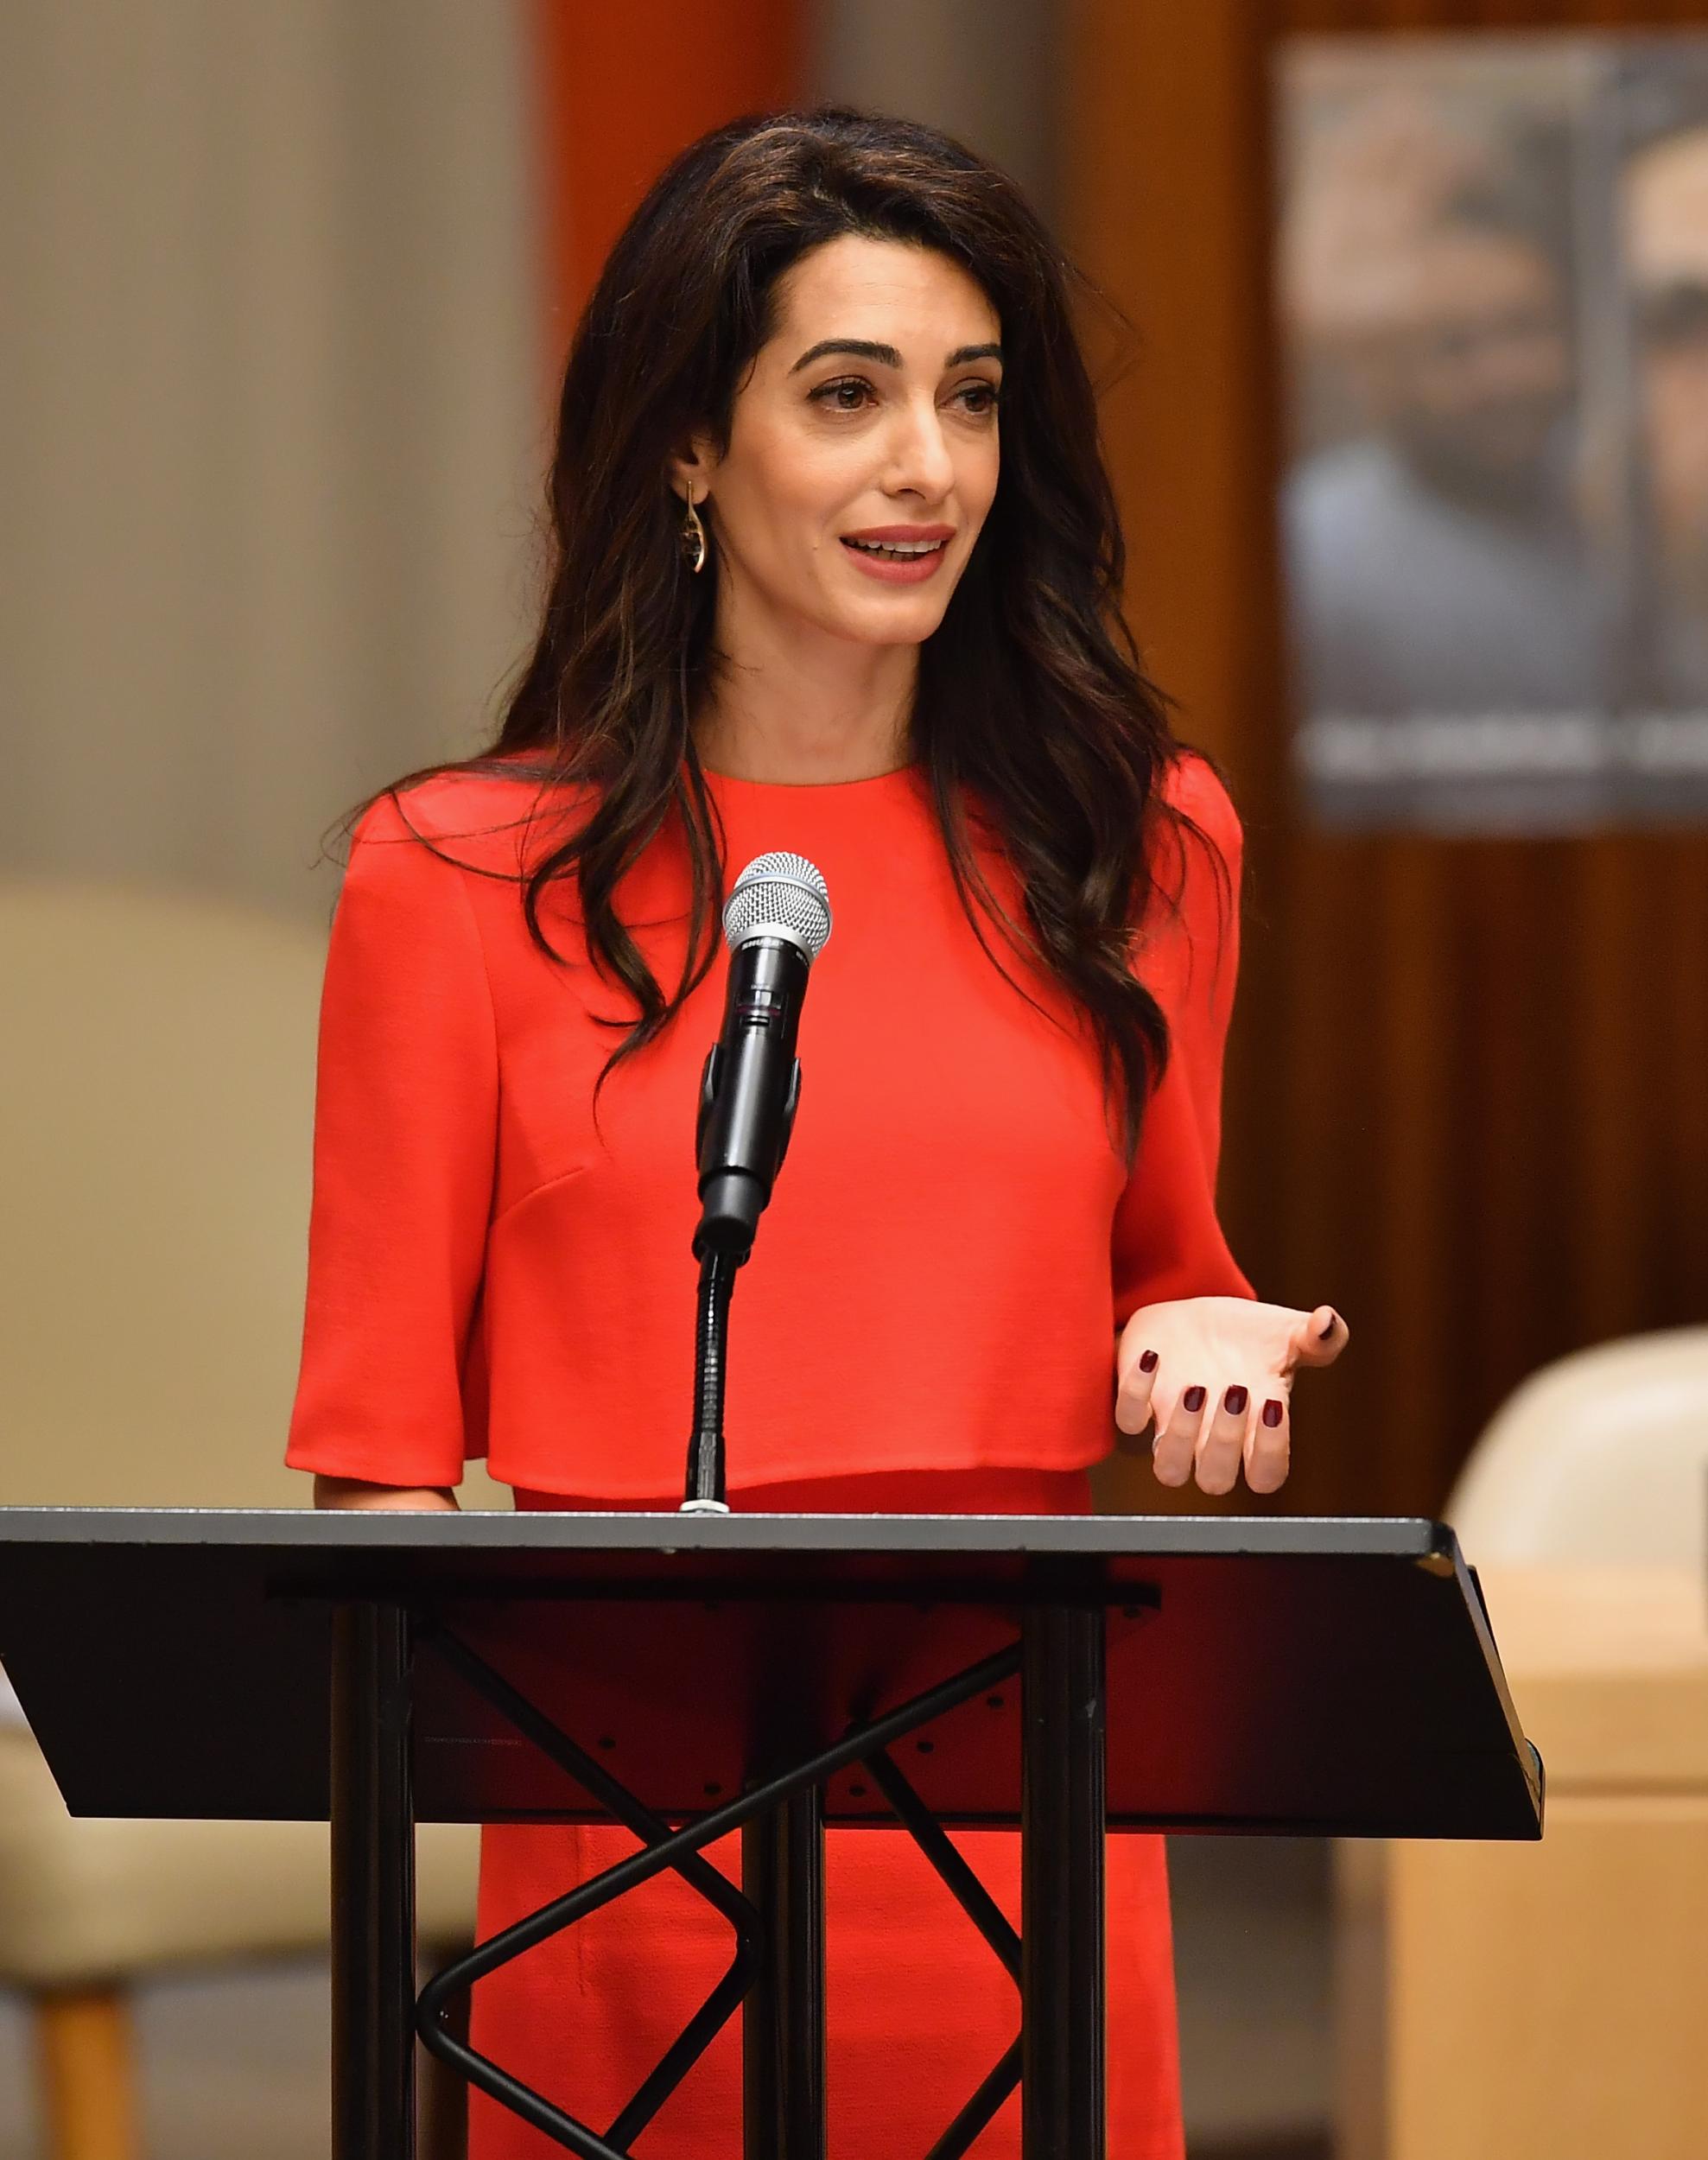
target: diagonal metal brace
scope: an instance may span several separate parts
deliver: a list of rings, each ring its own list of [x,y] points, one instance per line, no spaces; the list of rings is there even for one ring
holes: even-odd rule
[[[583,2160],[632,2160],[617,2138],[632,2138],[660,2106],[746,1992],[752,1979],[758,1915],[735,1885],[700,1857],[707,1846],[994,1685],[1013,1678],[1020,1669],[1021,1648],[1014,1644],[915,1697],[886,1715],[858,1725],[829,1747],[675,1832],[458,1637],[441,1626],[429,1638],[448,1663],[531,1740],[644,1841],[644,1848],[487,1940],[428,1982],[416,2004],[416,2028],[425,2045],[468,2081]],[[738,1934],[737,1957],[724,1979],[604,2138],[448,2031],[444,2020],[449,1998],[521,1954],[667,1869],[680,1871],[733,1921]]]
[[[701,1855],[690,1855],[677,1871],[733,1923],[737,1944],[731,1966],[600,2141],[588,2128],[518,2084],[514,2089],[559,2119],[555,2129],[530,2106],[517,2110],[549,2135],[572,2131],[580,2135],[570,2149],[586,2151],[589,2160],[602,2160],[600,2146],[624,2150],[658,2111],[746,1994],[757,1967],[759,1915],[738,1887]],[[428,1636],[449,1667],[644,1842],[654,1845],[672,1834],[670,1823],[652,1811],[458,1636],[441,1624]],[[470,2078],[468,2058],[489,2063],[448,2030],[445,2021],[449,1998],[462,1990],[455,1964],[429,1981],[416,2006],[416,2029],[429,2050]],[[517,2106],[511,2093],[492,2093],[508,2106]]]
[[[1021,1973],[1021,1938],[942,1826],[886,1750],[880,1748],[863,1758],[864,1765],[897,1815],[1002,1964],[1018,1990]],[[961,2160],[1021,2081],[1021,2042],[1018,2036],[930,2150],[925,2160]]]

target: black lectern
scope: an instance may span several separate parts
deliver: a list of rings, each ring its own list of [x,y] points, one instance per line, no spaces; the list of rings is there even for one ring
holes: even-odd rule
[[[900,1821],[917,1839],[1019,1985],[1018,2039],[975,2093],[948,2096],[933,2160],[962,2154],[1019,2082],[1026,2160],[1103,2160],[1103,1844],[1105,1829],[1516,1839],[1540,1836],[1543,1766],[1515,1719],[1478,1589],[1448,1528],[1423,1520],[1352,1519],[161,1512],[0,1509],[0,1655],[73,1814],[331,1820],[333,1868],[334,2160],[409,2160],[413,2144],[412,2026],[428,2046],[583,2160],[621,2157],[738,2004],[743,2003],[746,2160],[822,2160],[824,2146],[822,1836],[826,1826]],[[667,1866],[682,1871],[732,1922],[731,1967],[614,2125],[579,2124],[454,2037],[445,2016],[454,1997],[497,1966]],[[615,1820],[636,1833],[638,1852],[437,1975],[415,2000],[411,1825],[416,1820]],[[1019,1937],[961,1860],[945,1827],[1019,1824],[1023,1842]],[[702,1857],[713,1839],[743,1833],[740,1887]]]

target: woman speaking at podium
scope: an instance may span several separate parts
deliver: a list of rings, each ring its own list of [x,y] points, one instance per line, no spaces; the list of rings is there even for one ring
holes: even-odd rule
[[[1119,615],[1123,549],[1058,248],[1011,181],[949,138],[898,119],[823,107],[742,119],[695,143],[663,173],[616,244],[572,342],[549,485],[553,556],[541,632],[486,755],[402,779],[361,811],[332,932],[322,1002],[305,1340],[288,1452],[327,1507],[451,1508],[465,1458],[481,1452],[524,1509],[671,1509],[681,1502],[695,1350],[695,1116],[702,1063],[720,1027],[719,905],[742,866],[772,848],[805,854],[826,878],[835,924],[802,1010],[802,1109],[733,1307],[727,1406],[729,1497],[735,1509],[969,1513],[1086,1511],[1089,1465],[1121,1436],[1146,1434],[1162,1483],[1273,1491],[1287,1474],[1291,1378],[1345,1344],[1337,1314],[1260,1303],[1230,1255],[1214,1210],[1222,1055],[1235,979],[1240,830],[1215,771],[1177,742]],[[894,2160],[927,2150],[1014,2036],[1013,1987],[903,1830],[828,1834],[831,2160]],[[669,1876],[598,1912],[476,1986],[474,2044],[601,2131],[627,2101],[728,1963],[727,1923]],[[1182,2149],[1167,1891],[1161,1838],[1123,1834],[1108,1853],[1109,2150],[1114,2160],[1177,2160]],[[507,1825],[483,1834],[482,1937],[633,1849],[623,1830]],[[740,2047],[732,2022],[638,2139],[648,2160],[739,2160]],[[470,2108],[473,2160],[540,2160],[556,2146],[479,2093]],[[956,1842],[1018,1925],[1019,1837],[987,1830]],[[978,2160],[1019,2153],[1019,2100],[1013,2095],[972,2147]]]

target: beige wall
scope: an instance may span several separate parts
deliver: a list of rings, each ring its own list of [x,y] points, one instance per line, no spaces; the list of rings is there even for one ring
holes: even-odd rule
[[[302,924],[314,937],[328,921],[337,867],[314,862],[322,828],[352,800],[404,768],[467,746],[524,643],[534,501],[546,454],[531,120],[522,10],[486,0],[9,0],[0,13],[0,276],[6,363],[0,406],[0,492],[10,542],[0,592],[0,881],[42,873],[236,902]],[[250,1193],[235,1219],[216,1156],[200,1147],[202,1215],[276,1248],[242,1340],[245,1406],[219,1424],[233,1458],[208,1470],[210,1496],[282,1448],[300,1325],[314,1012],[296,997],[295,1045],[225,1076],[220,1097],[255,1109],[295,1167],[263,1216]],[[210,1385],[202,1329],[168,1331],[149,1359],[117,1354],[137,1299],[112,1287],[98,1299],[113,1385],[149,1397],[111,1429],[121,1445],[173,1398],[150,1375],[175,1355]],[[137,1219],[135,1179],[156,1173],[171,1136],[157,1126],[118,1184],[67,1194],[62,1215],[107,1222],[103,1251]],[[70,1493],[92,1494],[107,1428],[66,1390],[58,1459]],[[67,1074],[133,1118],[135,1066],[160,1050],[162,1011],[128,1050],[129,1075]],[[98,996],[98,970],[76,970],[56,1013]],[[34,1248],[45,1295],[80,1280]],[[80,1161],[73,1121],[38,1146]],[[27,1489],[16,1450],[1,1464],[8,1499]],[[244,1046],[225,1007],[214,1033],[229,1058]],[[464,1500],[489,1505],[495,1491],[473,1466]],[[195,1032],[179,1030],[174,1047],[194,1062]]]
[[[311,868],[322,825],[361,791],[467,740],[520,646],[542,412],[530,115],[521,10],[448,0],[9,0],[0,35],[0,270],[8,359],[0,414],[0,486],[11,543],[0,593],[0,871],[72,871],[244,899],[323,924],[335,880]]]

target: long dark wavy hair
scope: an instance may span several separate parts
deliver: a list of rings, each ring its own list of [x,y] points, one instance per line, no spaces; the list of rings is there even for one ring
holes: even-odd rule
[[[1161,797],[1165,770],[1182,753],[1120,611],[1126,552],[1097,431],[1095,400],[1070,310],[1072,287],[1126,321],[1068,260],[1014,182],[960,143],[928,125],[837,105],[740,117],[685,149],[660,175],[615,243],[576,329],[566,366],[547,494],[549,575],[538,641],[506,689],[496,740],[479,755],[412,772],[380,796],[447,772],[537,776],[543,790],[587,787],[586,818],[518,874],[530,934],[556,958],[539,916],[545,886],[574,876],[592,965],[627,988],[638,1010],[595,1086],[660,1032],[713,965],[725,887],[724,838],[697,755],[690,721],[721,676],[713,639],[719,572],[715,489],[706,518],[712,559],[698,576],[683,565],[670,458],[695,432],[727,450],[738,385],[777,326],[778,277],[815,248],[848,233],[936,250],[974,276],[999,316],[1003,351],[1000,479],[992,507],[937,630],[920,646],[911,729],[962,905],[987,957],[981,908],[1026,962],[1053,974],[1090,1018],[1130,1167],[1146,1098],[1169,1051],[1165,1016],[1133,969],[1136,928],[1152,893],[1159,825],[1186,829],[1226,872],[1208,835]],[[617,884],[672,816],[683,823],[692,870],[689,943],[682,977],[667,997],[613,905]],[[969,842],[968,813],[1017,872],[1026,919],[1017,924],[990,891]]]

